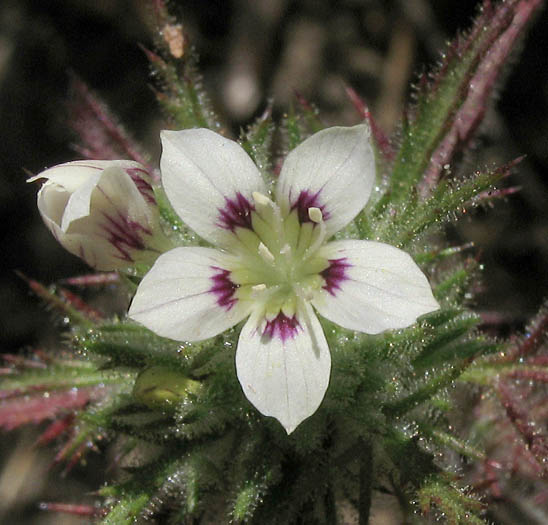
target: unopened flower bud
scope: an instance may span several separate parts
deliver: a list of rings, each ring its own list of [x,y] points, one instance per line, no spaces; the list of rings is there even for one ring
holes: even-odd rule
[[[202,383],[198,381],[194,380],[179,372],[163,366],[153,366],[142,371],[136,380],[133,391],[133,395],[137,401],[153,409],[169,410],[174,408],[179,403],[190,397],[197,395],[202,387]]]
[[[31,178],[28,183],[42,178],[47,179],[39,191],[37,199],[39,211],[46,225],[64,248],[78,256],[95,269],[103,271],[126,268],[138,263],[153,263],[159,254],[170,247],[170,243],[159,227],[158,212],[148,174],[143,166],[136,162],[123,160],[103,161],[90,160],[70,162],[55,166]]]

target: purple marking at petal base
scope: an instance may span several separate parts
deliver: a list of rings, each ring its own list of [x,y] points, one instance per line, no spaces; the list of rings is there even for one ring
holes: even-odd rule
[[[281,310],[274,319],[267,321],[263,331],[262,336],[270,339],[277,336],[284,344],[289,338],[293,339],[302,328],[295,315],[288,317]]]
[[[325,205],[321,205],[319,199],[320,192],[321,190],[314,194],[311,193],[306,190],[302,190],[297,199],[291,206],[291,212],[296,208],[298,215],[300,224],[307,222],[312,222],[309,216],[309,207],[315,207],[320,209],[324,220],[329,219],[329,213],[325,211]]]
[[[324,278],[325,282],[323,289],[327,290],[330,294],[334,296],[336,295],[336,290],[341,290],[341,283],[349,278],[347,274],[347,269],[353,266],[351,265],[345,257],[337,259],[332,259],[328,260],[329,266],[319,274]]]
[[[153,188],[146,179],[150,176],[147,171],[141,168],[127,168],[126,171],[135,184],[137,188],[142,195],[149,204],[156,204]]]
[[[214,293],[217,297],[217,304],[228,311],[239,301],[234,296],[235,293],[239,286],[230,280],[230,271],[217,267],[213,266],[211,267],[216,273],[211,278],[213,285],[209,292]]]
[[[107,235],[108,241],[118,250],[120,259],[133,262],[130,252],[130,250],[143,250],[147,248],[141,236],[145,234],[150,236],[152,233],[148,228],[137,222],[131,220],[119,212],[116,217],[103,212],[103,215],[106,221],[102,226]]]
[[[238,191],[233,199],[225,198],[225,207],[218,209],[219,213],[219,217],[217,225],[233,232],[236,227],[242,227],[252,229],[252,219],[251,212],[256,208]]]

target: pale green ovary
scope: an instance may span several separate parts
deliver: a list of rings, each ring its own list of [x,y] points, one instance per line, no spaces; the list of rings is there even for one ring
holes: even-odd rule
[[[319,273],[329,266],[328,260],[319,254],[319,248],[324,244],[325,228],[321,223],[322,219],[320,210],[316,208],[311,209],[310,214],[314,222],[299,223],[297,210],[293,210],[283,218],[279,207],[264,195],[254,194],[255,206],[256,210],[252,212],[252,221],[253,231],[246,228],[236,228],[235,235],[237,240],[230,251],[234,257],[230,277],[239,287],[235,295],[239,299],[245,301],[249,300],[262,309],[267,318],[273,318],[281,311],[288,316],[295,315],[297,298],[308,300],[323,286],[324,280]]]

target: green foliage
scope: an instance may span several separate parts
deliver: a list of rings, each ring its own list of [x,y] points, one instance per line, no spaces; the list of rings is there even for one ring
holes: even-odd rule
[[[301,97],[297,95],[298,103],[296,107],[292,104],[288,113],[284,114],[280,125],[283,143],[283,151],[284,155],[293,149],[309,136],[325,127],[319,118],[316,110],[311,106]]]
[[[252,159],[263,176],[268,180],[272,177],[271,147],[275,128],[271,113],[270,106],[259,119],[247,129],[245,133],[243,132],[240,142],[242,146]]]
[[[457,487],[453,484],[440,479],[434,478],[423,486],[419,492],[419,505],[424,513],[430,513],[431,508],[435,507],[439,515],[443,516],[446,522],[450,525],[481,525],[485,523],[474,514],[482,509],[481,503],[476,499],[464,493]]]
[[[337,506],[347,500],[361,523],[367,522],[376,490],[388,491],[397,499],[406,520],[418,521],[416,510],[454,524],[483,524],[479,492],[467,491],[450,473],[461,465],[448,462],[448,450],[479,464],[488,458],[480,442],[460,436],[449,423],[455,385],[467,382],[494,388],[512,424],[533,444],[512,403],[511,390],[501,388],[501,381],[518,377],[547,379],[545,361],[515,362],[530,352],[532,338],[524,339],[513,352],[480,332],[480,318],[467,307],[480,269],[476,260],[461,253],[468,247],[447,247],[442,228],[475,207],[509,171],[509,167],[475,172],[460,180],[446,176],[433,185],[427,178],[434,154],[453,130],[456,117],[472,95],[468,90],[471,78],[484,67],[489,51],[494,49],[521,3],[510,0],[481,15],[469,36],[450,46],[432,80],[419,90],[391,157],[378,148],[384,170],[367,207],[341,235],[381,241],[407,249],[430,276],[441,309],[424,317],[410,327],[373,336],[349,332],[322,320],[332,354],[331,383],[320,409],[288,436],[274,420],[262,416],[246,401],[235,377],[234,358],[239,332],[238,327],[201,343],[179,343],[160,337],[128,320],[98,318],[52,290],[29,280],[32,290],[69,320],[71,354],[34,370],[16,371],[2,379],[2,396],[9,399],[38,393],[95,388],[80,404],[67,405],[73,431],[64,455],[74,458],[83,443],[97,434],[121,441],[126,455],[136,453],[123,481],[114,481],[99,492],[104,499],[102,524],[117,525],[160,519],[172,524],[230,521],[236,523],[338,523]],[[217,130],[221,127],[204,94],[193,53],[189,50],[180,24],[170,16],[163,2],[156,0],[154,11],[158,53],[146,51],[159,89],[158,102],[174,128],[206,127]],[[269,184],[274,181],[279,163],[272,151],[278,129],[269,110],[243,132],[239,140]],[[287,153],[323,126],[316,110],[300,95],[279,124],[283,153]],[[177,245],[202,243],[179,219],[159,186],[154,190],[165,227]],[[537,349],[546,330],[546,314],[529,327]],[[0,418],[9,427],[19,404],[0,404]],[[40,421],[59,417],[60,411],[41,404]],[[135,288],[142,273],[137,269],[125,279],[130,289]]]

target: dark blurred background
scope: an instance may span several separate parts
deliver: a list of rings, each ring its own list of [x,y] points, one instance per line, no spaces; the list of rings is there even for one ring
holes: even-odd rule
[[[39,301],[28,293],[25,283],[14,274],[16,269],[47,284],[62,278],[88,271],[84,264],[60,248],[40,221],[35,202],[37,185],[26,185],[27,172],[36,173],[51,165],[79,158],[71,145],[76,141],[67,124],[70,115],[66,110],[70,71],[78,75],[106,100],[131,132],[158,159],[158,131],[163,125],[150,85],[148,64],[137,43],[152,47],[146,0],[2,0],[0,7],[0,199],[2,238],[0,286],[0,352],[12,352],[49,342],[55,327]],[[344,91],[345,83],[351,85],[371,106],[378,121],[386,131],[396,130],[401,109],[417,72],[423,71],[438,60],[443,44],[469,25],[479,2],[470,0],[182,0],[172,2],[173,11],[181,15],[185,31],[199,54],[205,85],[228,128],[235,132],[264,110],[267,100],[273,97],[276,116],[288,108],[295,89],[318,106],[328,124],[353,124],[359,120]],[[531,27],[520,53],[509,63],[506,78],[478,136],[475,150],[464,159],[463,172],[507,162],[520,155],[528,155],[507,183],[523,187],[519,193],[489,209],[465,218],[451,234],[455,242],[474,241],[485,265],[484,286],[476,300],[477,308],[502,331],[520,326],[534,313],[548,293],[548,13],[543,11]],[[0,477],[0,499],[4,496]]]

